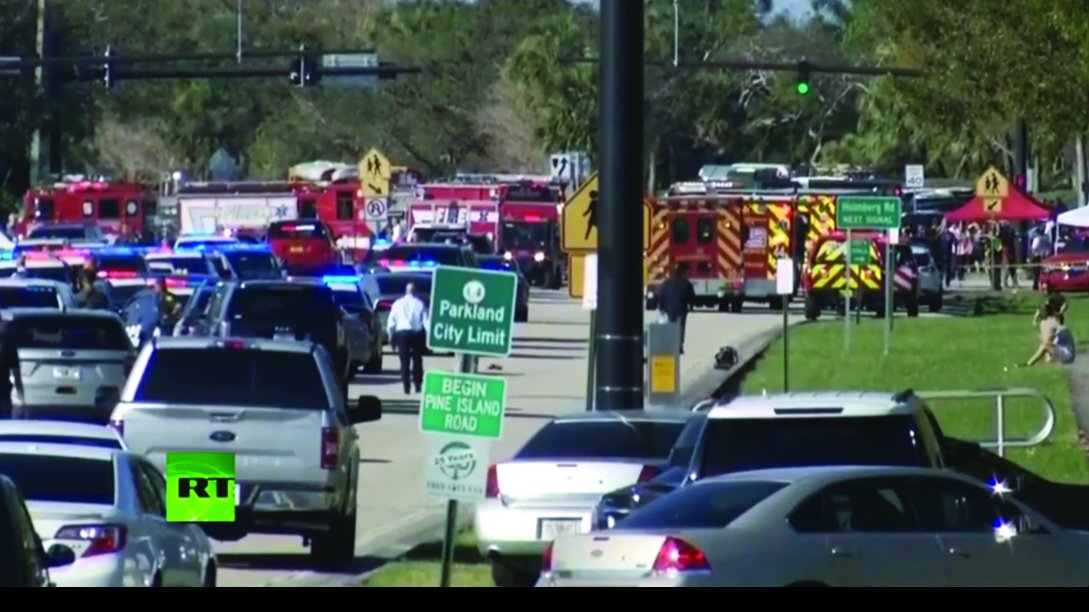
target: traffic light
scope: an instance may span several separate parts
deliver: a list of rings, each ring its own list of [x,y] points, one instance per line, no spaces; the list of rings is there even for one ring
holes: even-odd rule
[[[103,77],[103,82],[105,87],[108,91],[113,89],[116,83],[115,65],[112,60],[112,48],[108,45],[104,52]]]
[[[311,54],[307,54],[305,47],[300,47],[300,56],[292,62],[289,78],[292,85],[300,87],[309,87],[317,85],[320,81],[321,77],[319,69],[317,56]]]
[[[796,90],[799,95],[806,95],[809,93],[810,89],[811,65],[805,60],[798,62]]]

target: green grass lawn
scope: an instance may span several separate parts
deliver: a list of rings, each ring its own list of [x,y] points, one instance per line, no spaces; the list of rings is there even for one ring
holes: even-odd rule
[[[1025,387],[1040,391],[1052,401],[1057,412],[1057,425],[1051,441],[1033,449],[1010,449],[1007,456],[1047,478],[1067,482],[1089,481],[1086,456],[1079,443],[1066,372],[1062,366],[1042,363],[1032,368],[1015,368],[1013,364],[1026,362],[1038,345],[1038,330],[1032,326],[1032,315],[1042,298],[1028,291],[1015,297],[986,296],[980,299],[982,316],[896,319],[889,357],[883,356],[884,320],[864,319],[852,328],[852,351],[845,353],[843,320],[826,320],[790,329],[790,390],[878,390],[895,392],[910,388],[917,391],[972,390]],[[951,436],[969,439],[995,438],[994,400],[958,402],[934,402],[932,406],[944,430]],[[746,394],[782,391],[783,354],[781,341],[771,348],[743,384]],[[1007,399],[1006,436],[1023,437],[1035,432],[1043,420],[1038,404],[1028,399]],[[1089,299],[1069,297],[1067,323],[1079,344],[1079,359],[1089,358],[1084,352],[1089,335]]]
[[[398,560],[381,567],[364,580],[363,587],[439,587],[441,577],[441,553],[442,547],[441,542],[419,546]],[[462,532],[455,541],[456,545],[451,576],[451,587],[494,587],[489,564],[479,555],[472,532]]]

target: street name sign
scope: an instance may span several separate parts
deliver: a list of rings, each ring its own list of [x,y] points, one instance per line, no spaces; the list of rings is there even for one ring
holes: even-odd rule
[[[836,202],[836,223],[837,229],[846,230],[883,230],[900,228],[902,203],[898,197],[867,196],[840,196]]]
[[[506,357],[511,353],[517,283],[516,274],[446,266],[439,266],[434,270],[430,303],[430,323],[428,331],[427,344],[432,351],[461,353],[474,355]]]
[[[450,436],[462,436],[492,439],[501,438],[506,396],[506,380],[498,377],[442,372],[426,372],[420,410],[420,428],[423,433]]]

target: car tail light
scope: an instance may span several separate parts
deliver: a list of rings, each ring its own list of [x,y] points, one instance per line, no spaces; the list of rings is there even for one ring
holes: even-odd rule
[[[232,339],[223,342],[223,348],[231,350],[241,350],[246,348],[248,346],[244,340]]]
[[[179,279],[168,278],[166,281],[166,286],[169,288],[176,289],[180,288],[184,289],[189,287],[189,283],[187,279]]]
[[[667,537],[660,550],[652,568],[652,573],[662,575],[674,575],[681,572],[698,571],[709,571],[711,568],[705,556],[701,550],[693,545],[679,538]]]
[[[661,472],[660,468],[648,465],[643,467],[637,479],[637,483],[644,483],[658,476]]]
[[[110,419],[108,426],[116,432],[118,436],[123,438],[124,434],[124,421],[121,419]]]
[[[321,468],[328,470],[338,469],[339,461],[339,434],[336,428],[332,427],[326,427],[322,429],[321,442]]]
[[[552,568],[552,560],[554,543],[550,541],[543,553],[541,565],[541,573],[546,574],[550,573]]]
[[[489,467],[487,472],[486,483],[486,498],[497,498],[501,495],[500,491],[496,464]]]
[[[102,524],[104,525],[72,525],[61,527],[54,537],[58,539],[86,541],[90,543],[81,556],[88,557],[119,552],[124,549],[127,538],[127,528],[121,525]]]

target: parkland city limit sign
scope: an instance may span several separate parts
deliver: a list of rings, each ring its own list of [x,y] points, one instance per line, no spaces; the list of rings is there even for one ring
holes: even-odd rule
[[[430,304],[430,322],[427,344],[432,351],[444,351],[485,356],[508,356],[512,349],[513,329],[517,279],[514,274],[456,267],[440,266],[434,270]]]

